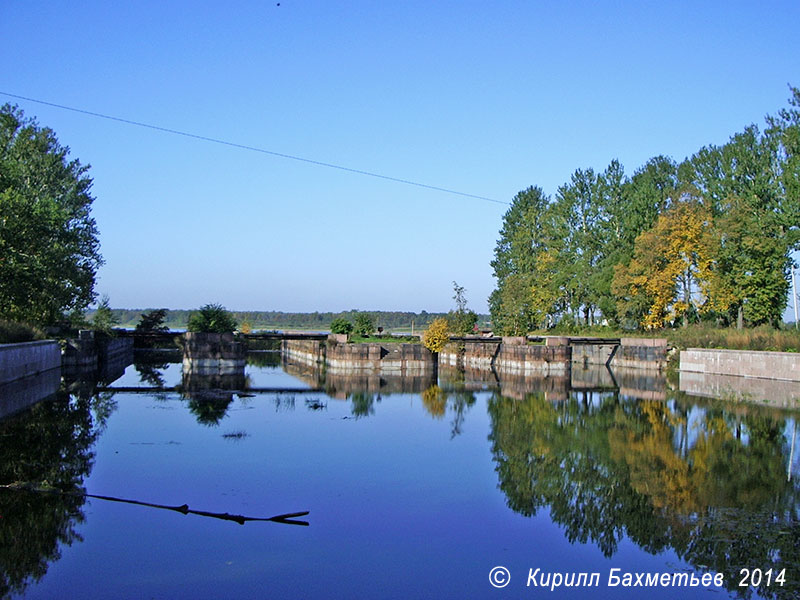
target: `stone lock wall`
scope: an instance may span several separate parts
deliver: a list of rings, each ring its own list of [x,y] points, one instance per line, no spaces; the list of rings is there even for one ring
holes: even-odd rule
[[[667,340],[663,338],[621,338],[619,347],[611,362],[612,366],[617,367],[643,368],[660,370],[666,367],[667,355]]]
[[[48,340],[0,345],[0,384],[10,382],[61,367],[61,350],[58,342]]]
[[[432,371],[434,367],[434,356],[429,350],[418,344],[382,343],[367,343],[365,344],[341,344],[329,345],[326,350],[326,363],[329,370],[341,373],[350,372],[368,371],[399,374],[407,372],[417,372]]]
[[[184,335],[183,344],[183,373],[214,374],[236,374],[242,371],[246,363],[247,347],[246,342],[240,341],[231,333],[198,333],[188,332]]]
[[[281,351],[283,356],[301,364],[314,365],[324,361],[326,348],[323,342],[316,340],[293,340],[283,339],[281,342]]]
[[[800,381],[800,353],[733,350],[715,349],[699,349],[693,348],[680,352],[680,371],[748,377],[793,381]]]
[[[567,345],[549,345],[549,346],[506,344],[504,339],[496,358],[494,365],[497,370],[510,373],[531,374],[564,374],[569,373],[571,366],[571,347]]]

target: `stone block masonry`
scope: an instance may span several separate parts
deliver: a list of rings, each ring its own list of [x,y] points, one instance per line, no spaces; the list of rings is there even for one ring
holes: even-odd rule
[[[547,375],[552,374],[564,375],[570,373],[572,348],[567,345],[552,345],[542,346],[520,345],[510,345],[502,343],[494,363],[495,368],[500,371],[510,373]]]
[[[656,369],[660,370],[666,367],[667,355],[667,340],[663,338],[621,338],[619,346],[611,361],[612,367]]]
[[[293,361],[310,366],[324,362],[325,356],[325,343],[317,340],[297,340],[283,339],[281,342],[281,351],[283,356]]]
[[[205,333],[198,333],[188,332],[184,335],[183,348],[183,373],[196,373],[202,375],[235,375],[243,372],[246,363],[247,349],[246,342],[237,340],[233,334]]]
[[[399,374],[409,372],[418,372],[433,371],[434,365],[434,356],[429,350],[418,344],[382,343],[366,343],[364,344],[340,344],[330,345],[326,350],[326,363],[329,370],[339,373],[369,371],[387,374]]]
[[[693,348],[680,352],[680,370],[689,372],[704,373],[792,381],[800,381],[800,353],[733,350],[715,349],[699,349]]]

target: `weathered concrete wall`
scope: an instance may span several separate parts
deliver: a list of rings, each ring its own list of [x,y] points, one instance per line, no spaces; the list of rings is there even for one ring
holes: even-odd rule
[[[117,363],[121,361],[128,360],[132,361],[133,356],[134,342],[133,338],[100,338],[96,340],[98,355],[98,361],[101,365],[106,362],[109,363]]]
[[[78,333],[80,338],[67,340],[62,353],[62,374],[67,382],[83,379],[98,382],[110,382],[120,377],[124,372],[127,366],[133,362],[134,344],[133,338],[127,337],[117,337],[95,336],[95,332],[85,330]]]
[[[554,374],[568,374],[571,367],[571,347],[566,345],[541,346],[525,345],[511,345],[502,343],[494,363],[494,368],[500,372],[526,374],[537,374],[541,375]]]
[[[281,348],[284,358],[294,362],[309,365],[324,363],[329,373],[345,374],[349,373],[358,374],[362,373],[391,374],[419,373],[433,371],[434,365],[433,354],[421,345],[415,344],[387,343],[373,343],[355,344],[343,343],[331,336],[326,343],[313,340],[283,340]]]
[[[184,335],[183,344],[183,374],[196,373],[200,375],[237,375],[243,372],[246,363],[247,349],[246,342],[238,340],[233,334],[205,333],[196,333],[188,332]]]
[[[329,372],[333,371],[341,373],[367,371],[390,374],[399,374],[409,372],[420,372],[433,371],[434,365],[434,356],[429,350],[417,344],[383,343],[343,344],[330,345],[326,350],[325,359]]]
[[[667,340],[663,338],[621,338],[620,345],[611,361],[611,365],[616,368],[640,368],[661,370],[666,367],[667,355]]]
[[[50,340],[0,345],[0,384],[35,375],[61,367],[61,350],[58,342]]]
[[[755,351],[709,349],[689,349],[681,352],[680,357],[680,367],[681,371],[771,379],[791,381],[800,381],[800,353],[771,352]]]
[[[68,339],[62,353],[62,365],[68,372],[77,371],[89,371],[97,369],[98,361],[98,354],[93,331],[84,330],[79,332],[79,337],[76,339]]]
[[[679,386],[680,391],[690,394],[705,397],[760,403],[775,407],[794,408],[800,407],[800,381],[794,381],[704,373],[681,371]]]
[[[577,344],[572,346],[572,361],[574,365],[580,365],[584,366],[593,365],[608,365],[617,348],[616,344]]]
[[[317,340],[289,340],[285,339],[281,341],[281,351],[283,356],[295,362],[310,365],[315,365],[324,361],[325,355],[325,344]],[[329,343],[332,346],[337,342]]]
[[[439,366],[452,367],[456,367],[462,369],[491,369],[501,344],[500,342],[452,342],[448,343],[439,355]]]
[[[528,345],[524,336],[511,337],[502,337],[502,342],[475,342],[449,343],[439,355],[439,366],[492,371],[494,368],[498,373],[519,374],[535,374],[540,375],[569,373],[572,349],[567,345],[567,338],[548,338],[547,345]]]

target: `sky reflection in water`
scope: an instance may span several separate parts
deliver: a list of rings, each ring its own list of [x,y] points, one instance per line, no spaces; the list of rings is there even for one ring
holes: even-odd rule
[[[561,573],[600,572],[600,588],[559,588],[553,597],[642,597],[642,588],[607,588],[609,569],[640,572],[721,571],[731,590],[681,589],[680,597],[747,597],[751,590],[736,587],[740,567],[786,569],[786,586],[759,589],[763,597],[794,598],[800,586],[797,468],[789,468],[794,424],[792,414],[768,408],[697,399],[667,389],[661,379],[629,376],[621,392],[601,387],[568,392],[564,381],[504,382],[502,394],[488,383],[444,371],[438,381],[327,377],[293,364],[283,368],[264,354],[247,367],[245,383],[253,389],[292,389],[296,392],[243,394],[209,389],[181,378],[180,364],[132,365],[111,387],[166,386],[170,391],[104,393],[86,398],[64,395],[0,424],[1,481],[46,481],[56,487],[206,511],[261,517],[309,509],[309,528],[270,523],[236,523],[72,496],[0,490],[3,584],[31,598],[140,597],[509,598],[538,591],[524,588],[529,568]],[[504,564],[513,576],[508,588],[496,590],[489,585],[489,570]],[[648,597],[676,597],[671,588],[647,588]]]

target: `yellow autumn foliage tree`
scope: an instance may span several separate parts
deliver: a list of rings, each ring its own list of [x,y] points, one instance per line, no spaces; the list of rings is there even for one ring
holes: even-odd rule
[[[611,290],[617,295],[619,314],[638,314],[642,326],[648,329],[663,327],[669,322],[684,318],[684,323],[690,312],[701,313],[712,309],[725,310],[728,301],[724,283],[715,273],[714,252],[717,242],[710,211],[697,201],[676,201],[657,221],[653,228],[643,233],[636,239],[633,258],[628,265],[617,265]]]
[[[429,326],[427,330],[423,333],[422,340],[423,345],[432,352],[437,353],[441,351],[449,341],[448,321],[444,318],[436,318]]]

